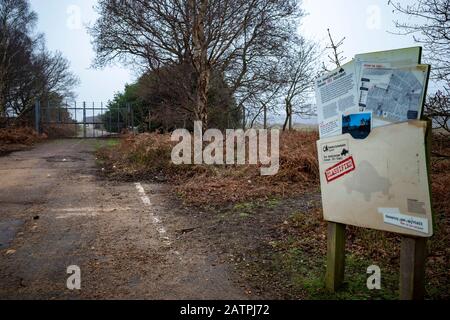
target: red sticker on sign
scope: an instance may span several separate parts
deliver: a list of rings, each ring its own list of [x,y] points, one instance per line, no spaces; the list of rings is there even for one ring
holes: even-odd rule
[[[353,157],[349,157],[330,168],[325,171],[325,175],[328,183],[333,181],[355,170],[355,165]]]

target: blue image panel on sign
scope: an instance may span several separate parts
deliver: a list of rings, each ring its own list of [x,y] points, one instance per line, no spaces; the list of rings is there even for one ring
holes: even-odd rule
[[[365,139],[369,135],[371,131],[372,121],[372,113],[355,113],[357,114],[343,115],[342,118],[342,134],[347,134],[347,133],[351,134],[353,138],[358,139]]]

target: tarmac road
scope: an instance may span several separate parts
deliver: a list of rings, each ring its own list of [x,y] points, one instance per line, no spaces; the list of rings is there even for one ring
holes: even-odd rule
[[[71,140],[50,141],[39,145],[32,150],[14,153],[0,159],[0,299],[246,299],[243,289],[236,285],[231,279],[229,266],[219,262],[207,243],[187,243],[177,239],[178,232],[194,225],[191,217],[184,213],[182,207],[171,198],[165,186],[161,185],[110,182],[98,177],[94,152],[101,140]],[[66,285],[68,266],[78,266],[81,271],[81,290],[69,290]]]

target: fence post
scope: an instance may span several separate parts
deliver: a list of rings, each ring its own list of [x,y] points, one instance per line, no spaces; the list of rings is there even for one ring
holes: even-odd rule
[[[41,102],[37,101],[35,103],[35,129],[38,134],[40,134],[40,103]]]
[[[74,101],[74,109],[75,123],[76,123],[74,136],[77,137],[79,137],[79,128],[78,124],[79,124],[78,120],[77,111],[77,103],[78,102]]]
[[[131,117],[130,111],[130,107],[129,103],[126,103],[126,129],[128,132],[130,125],[130,115]]]
[[[83,137],[85,138],[87,137],[86,130],[86,102],[83,102]]]
[[[132,130],[133,135],[134,134],[136,134],[135,130],[134,121],[134,109],[130,103],[130,114],[131,120],[130,118]]]
[[[47,107],[45,111],[46,125],[49,126],[50,126],[51,120],[51,116],[50,111],[51,113],[50,106],[50,101],[47,102]]]
[[[96,128],[95,130],[96,125],[95,122],[96,124],[95,107],[95,102],[93,102],[92,105],[92,124],[89,125],[92,126],[92,137],[95,138],[96,138]]]
[[[101,137],[104,137],[104,132],[105,122],[103,108],[103,102],[101,102],[100,105],[101,110],[100,112],[101,116],[100,120],[101,124],[100,123],[101,127]]]
[[[61,107],[59,107],[57,108],[58,112],[58,124],[61,125],[63,123],[61,115]]]
[[[326,286],[329,291],[333,293],[341,286],[344,280],[345,260],[345,231],[346,225],[332,222],[328,222],[327,250],[327,261],[326,282]]]
[[[120,134],[121,132],[119,125],[120,119],[121,119],[120,115],[121,111],[121,106],[119,105],[117,109],[117,133]]]

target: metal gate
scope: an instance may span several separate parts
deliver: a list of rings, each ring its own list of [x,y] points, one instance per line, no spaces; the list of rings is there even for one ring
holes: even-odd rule
[[[48,103],[42,104],[36,101],[35,112],[35,116],[36,132],[45,133],[52,137],[92,138],[111,137],[126,132],[134,131],[134,121],[133,110],[129,104],[111,109],[104,106],[103,103],[89,103],[84,102],[80,103],[75,102],[69,103],[54,104]]]

